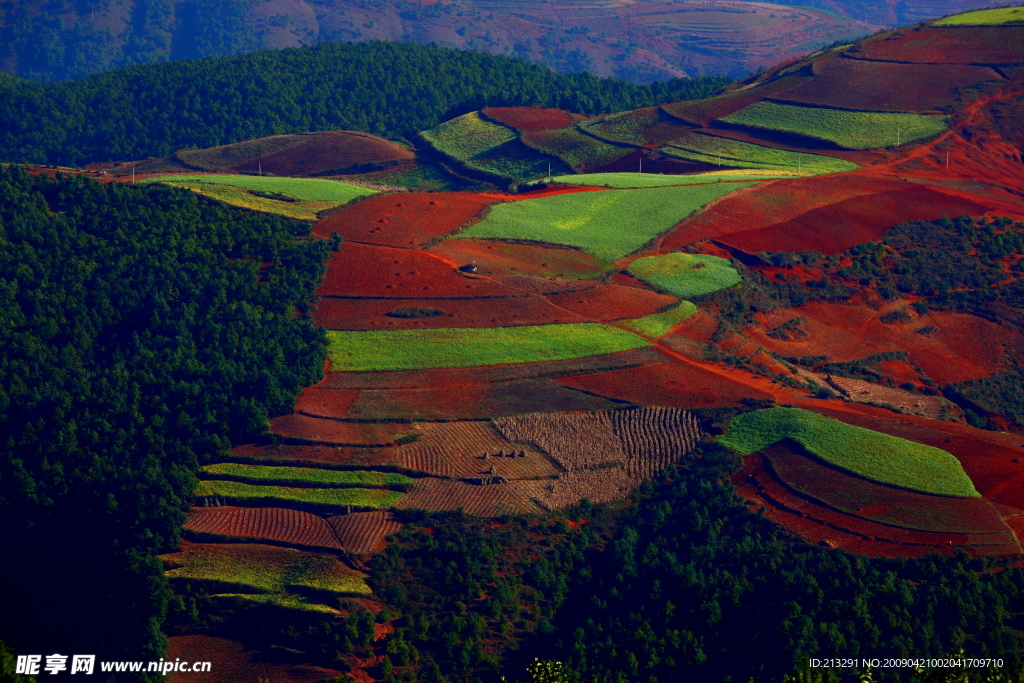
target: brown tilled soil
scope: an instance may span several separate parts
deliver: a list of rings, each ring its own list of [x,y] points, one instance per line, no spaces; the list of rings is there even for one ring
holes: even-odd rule
[[[327,518],[327,522],[333,529],[346,551],[355,554],[373,554],[383,552],[387,545],[386,537],[399,532],[403,528],[403,524],[394,520],[390,512],[384,511],[373,511],[369,512],[359,512]]]
[[[214,534],[225,537],[228,542],[273,542],[309,548],[339,550],[343,549],[331,527],[320,517],[303,511],[281,508],[242,508],[226,507],[194,508],[188,515],[188,522],[182,527],[185,532]]]

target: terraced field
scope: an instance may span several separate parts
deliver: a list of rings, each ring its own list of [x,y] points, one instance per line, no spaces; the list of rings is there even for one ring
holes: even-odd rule
[[[330,526],[320,517],[303,511],[286,508],[246,508],[220,506],[195,508],[188,515],[188,521],[182,529],[191,540],[241,542],[260,542],[319,549],[344,550]]]
[[[383,508],[391,506],[404,495],[400,492],[383,489],[359,488],[326,488],[292,487],[272,485],[258,485],[226,480],[203,480],[192,495],[201,498],[221,500],[248,506],[267,506],[293,505],[327,511],[344,511],[351,507],[364,508]]]
[[[937,20],[931,24],[937,26],[994,26],[1024,23],[1024,10],[1020,7],[1004,7],[991,9],[980,10],[952,16]]]
[[[890,113],[851,111],[799,106],[763,101],[753,104],[735,113],[722,117],[721,121],[764,129],[798,134],[831,142],[850,149],[866,149],[908,143],[940,133],[946,128],[947,117],[938,115],[926,116],[908,113]]]
[[[718,172],[713,172],[688,175],[670,175],[636,172],[617,172],[554,176],[549,182],[588,186],[595,186],[622,189],[712,184],[722,182],[752,181],[776,178],[786,178],[798,176],[797,171],[766,169],[760,171],[749,169],[735,169]],[[855,164],[848,167],[855,168]]]
[[[855,163],[821,155],[789,151],[721,137],[693,133],[665,147],[661,151],[670,157],[719,166],[783,171],[795,175],[811,175],[837,173],[853,170],[859,167]]]

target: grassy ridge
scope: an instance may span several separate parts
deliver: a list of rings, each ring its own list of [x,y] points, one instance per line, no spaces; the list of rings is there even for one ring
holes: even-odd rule
[[[626,268],[631,275],[681,298],[693,297],[711,293],[739,283],[742,278],[727,259],[709,255],[676,253],[638,258]]]
[[[598,186],[622,189],[697,185],[736,181],[760,180],[781,177],[794,177],[798,175],[795,171],[791,172],[767,169],[766,170],[745,172],[725,171],[718,173],[705,173],[689,175],[668,175],[633,172],[615,172],[556,176],[552,177],[551,182],[589,186]]]
[[[932,22],[932,26],[961,26],[984,25],[999,25],[1024,23],[1024,7],[1002,7],[1004,8],[985,9],[947,17]]]
[[[589,168],[599,167],[621,158],[631,153],[631,149],[612,145],[585,134],[573,127],[563,129],[526,134],[522,138],[524,144],[536,150],[559,158],[573,169],[579,171]]]
[[[517,239],[579,247],[601,259],[610,261],[635,251],[660,233],[668,230],[705,204],[750,183],[717,183],[691,187],[671,187],[567,194],[495,205],[484,219],[460,233],[458,237],[479,238]]]
[[[271,199],[254,195],[243,189],[227,185],[218,185],[207,183],[190,183],[166,182],[167,185],[183,188],[230,205],[255,211],[274,214],[302,220],[315,221],[319,212],[339,206],[338,202],[320,201],[300,201],[294,202]]]
[[[671,327],[695,313],[697,309],[696,305],[688,301],[681,301],[678,305],[669,310],[636,319],[619,321],[618,324],[651,339],[655,339],[668,333]]]
[[[573,323],[508,327],[373,331],[328,331],[328,351],[334,371],[365,371],[478,366],[562,360],[618,352],[647,346],[648,342],[628,332],[598,323]]]
[[[800,409],[776,407],[754,411],[737,416],[730,422],[728,432],[718,440],[746,455],[760,450],[788,436],[793,438],[810,451],[833,465],[874,481],[932,494],[959,497],[980,497],[958,460],[946,451],[850,425]]]
[[[730,115],[723,117],[722,121],[772,130],[797,133],[830,141],[847,148],[864,149],[883,147],[904,143],[934,135],[946,129],[947,116],[929,116],[907,113],[891,113],[863,112],[800,106],[761,101]]]
[[[230,186],[242,189],[284,194],[302,201],[331,202],[335,204],[341,204],[360,196],[376,194],[375,190],[337,181],[312,178],[294,178],[263,176],[235,175],[170,175],[146,179],[138,182],[145,184],[155,182],[178,183],[198,183]]]
[[[391,506],[402,497],[404,493],[383,489],[351,488],[306,488],[269,485],[255,485],[233,481],[217,480],[205,480],[200,482],[193,495],[201,497],[213,497],[224,498],[243,504],[258,504],[281,505],[287,507],[289,503],[311,504],[341,511],[350,506],[365,508],[383,508]]]
[[[729,139],[706,135],[692,134],[659,150],[666,155],[695,162],[756,169],[770,169],[783,170],[802,175],[812,175],[843,172],[859,168],[854,163],[821,155],[797,153]]]
[[[504,126],[482,119],[478,112],[472,112],[445,122],[431,129],[421,133],[435,148],[459,160],[466,161],[503,143],[511,141],[517,137],[512,130]]]
[[[252,465],[233,463],[219,463],[202,467],[202,471],[212,478],[228,477],[232,479],[261,484],[286,486],[361,487],[375,487],[402,486],[414,483],[415,479],[396,473],[368,471],[347,471],[285,466]]]

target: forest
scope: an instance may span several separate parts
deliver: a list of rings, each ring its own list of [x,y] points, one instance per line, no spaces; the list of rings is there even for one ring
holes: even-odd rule
[[[308,238],[309,223],[225,207],[180,189],[99,183],[81,176],[32,176],[16,167],[0,167],[0,311],[4,342],[0,347],[0,542],[9,553],[0,567],[0,582],[9,587],[0,598],[0,628],[17,652],[104,652],[113,659],[160,658],[167,644],[161,629],[170,593],[157,555],[177,544],[184,500],[194,488],[198,466],[237,440],[265,433],[267,417],[290,410],[299,390],[320,378],[325,357],[323,333],[301,318],[301,311],[323,275],[329,244]]]
[[[583,74],[558,74],[524,60],[432,46],[372,41],[361,43],[332,43],[236,56],[130,66],[72,81],[41,84],[0,73],[0,161],[73,166],[95,162],[165,156],[185,147],[205,148],[276,134],[338,129],[359,130],[395,140],[433,127],[445,120],[487,106],[531,106],[556,107],[591,115],[658,105],[662,103],[704,97],[730,81],[723,77],[676,79],[641,85]]]

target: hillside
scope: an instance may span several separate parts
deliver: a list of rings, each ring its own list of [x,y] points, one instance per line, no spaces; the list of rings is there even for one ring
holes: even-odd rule
[[[26,191],[16,197],[26,225],[51,226],[69,268],[47,261],[47,277],[109,277],[133,266],[132,251],[94,249],[99,236],[121,241],[134,215],[79,195],[190,206],[211,224],[217,259],[237,279],[202,290],[187,277],[173,282],[194,297],[177,310],[169,284],[152,283],[154,313],[109,337],[142,348],[130,361],[167,358],[174,387],[195,402],[208,393],[179,378],[206,337],[237,346],[208,381],[219,397],[232,388],[247,429],[211,435],[173,483],[178,497],[157,510],[185,510],[180,542],[149,539],[134,573],[166,586],[168,658],[207,658],[219,668],[203,679],[172,672],[170,683],[265,678],[402,683],[481,683],[520,675],[533,656],[564,663],[570,680],[639,681],[809,680],[872,676],[861,669],[808,673],[807,656],[997,657],[1014,671],[1024,647],[1016,616],[1024,612],[1024,397],[1024,25],[1016,8],[969,13],[879,34],[784,63],[702,98],[621,103],[665,92],[595,79],[594,108],[579,108],[549,80],[551,99],[538,106],[473,100],[433,117],[382,109],[381,121],[419,122],[399,144],[356,125],[314,132],[282,127],[242,139],[210,127],[226,144],[173,148],[166,136],[160,157],[120,156],[50,181],[54,168],[7,171]],[[36,231],[17,229],[1,243],[12,329],[32,338],[7,350],[43,349],[31,374],[89,353],[92,326],[79,324],[77,288],[60,288],[68,303],[39,307]],[[127,412],[94,421],[112,435],[122,423],[174,444],[196,424],[190,412],[170,420]],[[265,320],[287,351],[260,362],[269,344],[219,311],[236,298],[245,325]],[[44,486],[63,430],[27,461]],[[209,260],[185,231],[180,268],[188,274]],[[888,669],[885,680],[910,683],[946,672]],[[400,44],[372,54],[466,55]],[[177,235],[147,258],[174,269]],[[111,284],[130,311],[148,307],[121,284]],[[206,110],[239,122],[245,112],[226,104]],[[967,681],[999,680],[999,671],[962,671]],[[274,224],[276,231],[236,243],[234,235]],[[211,405],[199,424],[220,424],[223,406]],[[99,235],[68,235],[80,223]],[[89,302],[113,316],[102,295]],[[56,583],[54,569],[32,584]],[[139,79],[140,99],[156,98]]]

